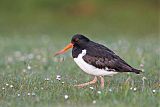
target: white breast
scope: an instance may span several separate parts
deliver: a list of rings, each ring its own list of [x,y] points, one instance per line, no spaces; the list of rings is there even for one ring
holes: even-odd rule
[[[107,76],[112,76],[113,74],[117,74],[118,72],[111,71],[107,71],[108,68],[104,69],[100,69],[93,66],[85,62],[82,57],[86,54],[86,50],[82,50],[82,53],[77,56],[79,57],[75,58],[74,59],[74,60],[79,67],[85,72],[91,75],[100,76],[109,75]]]

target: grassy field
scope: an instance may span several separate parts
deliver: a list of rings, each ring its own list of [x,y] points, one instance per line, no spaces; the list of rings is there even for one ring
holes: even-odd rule
[[[58,37],[46,35],[36,36],[11,36],[10,37],[0,36],[0,93],[0,106],[3,107],[44,107],[63,106],[68,107],[72,106],[87,107],[85,106],[92,107],[96,106],[103,107],[152,107],[160,107],[160,64],[160,45],[159,38],[155,37],[155,38],[148,37],[140,38],[125,38],[119,37],[113,38],[105,36],[101,37],[90,37],[96,41],[104,44],[115,51],[119,55],[123,58],[130,64],[135,67],[143,70],[145,72],[140,75],[125,73],[120,73],[112,77],[105,77],[105,89],[103,90],[100,89],[99,84],[86,87],[87,88],[79,89],[72,86],[75,84],[82,83],[90,80],[92,77],[82,72],[76,65],[71,57],[71,52],[69,52],[64,55],[56,57],[53,57],[53,53],[62,48],[70,41],[69,35],[64,41],[64,37]],[[106,84],[110,79],[110,85]],[[62,77],[58,78],[59,74]],[[127,78],[130,81],[126,82]]]
[[[4,0],[0,0],[0,82],[0,107],[52,107],[56,106],[63,107],[99,107],[160,107],[160,47],[159,16],[159,5],[158,0],[134,0],[130,1],[124,0],[62,0],[25,0],[27,1],[17,0],[12,1]],[[113,50],[131,65],[144,71],[141,75],[124,73],[120,73],[112,77],[105,77],[105,89],[101,91],[99,84],[90,86],[83,89],[79,89],[72,86],[75,84],[86,82],[92,79],[94,77],[88,75],[81,71],[77,65],[74,62],[71,56],[71,51],[70,51],[64,55],[54,57],[53,54],[70,42],[71,36],[77,32],[80,33],[85,34],[95,41],[96,41],[105,45]],[[107,84],[110,79],[110,85]]]

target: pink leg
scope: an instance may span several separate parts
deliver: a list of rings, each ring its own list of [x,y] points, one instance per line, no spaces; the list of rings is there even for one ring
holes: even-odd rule
[[[108,89],[110,86],[110,80],[108,80]]]
[[[104,89],[104,78],[105,77],[101,76],[100,77],[101,81],[100,79],[101,84],[101,88]]]
[[[96,83],[97,81],[97,77],[95,76],[93,80],[89,82],[77,85],[74,85],[74,86],[82,88],[85,86]]]

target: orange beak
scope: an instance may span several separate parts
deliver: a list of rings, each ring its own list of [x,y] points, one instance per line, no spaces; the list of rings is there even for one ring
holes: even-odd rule
[[[53,55],[56,56],[64,53],[71,48],[73,48],[73,44],[71,43],[69,44],[63,49],[58,52],[57,52]]]

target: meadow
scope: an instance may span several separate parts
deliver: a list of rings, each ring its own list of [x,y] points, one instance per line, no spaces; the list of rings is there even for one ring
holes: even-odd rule
[[[21,0],[0,0],[0,82],[0,107],[160,107],[160,56],[159,7],[158,0],[108,0],[29,0],[23,1]],[[85,35],[95,41],[103,44],[111,49],[123,59],[135,68],[141,69],[143,73],[139,75],[132,73],[120,73],[112,77],[105,77],[105,88],[101,90],[99,83],[95,85],[91,85],[81,89],[73,86],[76,84],[83,83],[92,79],[93,77],[85,73],[76,65],[71,56],[71,50],[65,54],[60,56],[54,57],[54,53],[61,49],[70,42],[71,37],[76,33],[80,33]]]
[[[11,36],[13,37],[1,36],[0,39],[0,82],[0,106],[3,107],[45,107],[52,107],[56,106],[61,107],[79,106],[80,107],[107,107],[111,106],[118,107],[159,107],[160,105],[159,98],[160,100],[160,84],[159,80],[160,74],[160,47],[159,38],[153,38],[149,37],[143,38],[128,38],[118,37],[114,38],[105,36],[103,38],[95,36],[95,37],[88,35],[93,40],[105,45],[113,50],[130,64],[135,67],[143,70],[143,73],[140,75],[129,73],[120,73],[112,77],[105,77],[105,89],[101,90],[99,84],[88,86],[84,88],[80,89],[73,86],[75,84],[82,83],[88,81],[94,77],[86,74],[80,70],[74,62],[71,56],[71,51],[62,56],[54,57],[53,55],[56,51],[62,48],[69,42],[71,36],[66,38],[64,42],[64,37],[57,37],[46,35],[42,35],[40,36]],[[107,84],[110,79],[110,85]]]

